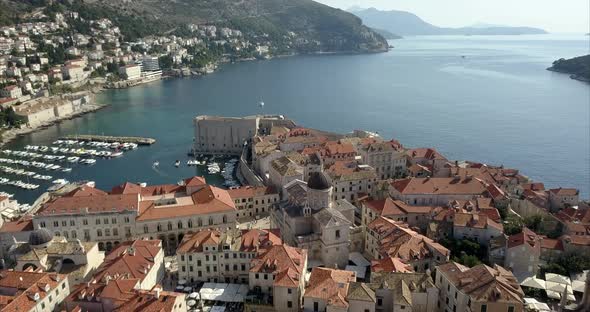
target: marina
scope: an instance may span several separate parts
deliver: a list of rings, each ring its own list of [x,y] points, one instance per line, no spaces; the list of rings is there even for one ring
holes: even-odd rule
[[[119,143],[117,142],[126,143],[132,143],[140,145],[151,145],[156,143],[156,140],[152,138],[134,137],[105,136],[101,135],[68,135],[60,138],[61,140],[70,141],[86,142],[107,143]]]

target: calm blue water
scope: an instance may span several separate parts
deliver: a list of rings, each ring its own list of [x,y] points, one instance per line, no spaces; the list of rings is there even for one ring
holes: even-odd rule
[[[156,145],[131,152],[121,159],[102,161],[91,167],[78,167],[65,178],[70,180],[83,179],[95,180],[98,187],[107,189],[126,180],[153,183],[175,183],[178,179],[200,173],[187,167],[174,168],[172,164],[177,159],[186,160],[186,153],[193,139],[192,117],[202,114],[238,116],[260,113],[257,103],[262,100],[266,103],[264,113],[284,114],[305,126],[346,133],[356,128],[377,131],[384,136],[398,139],[407,146],[434,146],[451,159],[466,159],[518,168],[525,174],[550,186],[578,187],[586,198],[590,193],[590,85],[545,70],[555,59],[571,57],[589,53],[588,36],[542,36],[504,37],[417,37],[394,41],[395,49],[388,53],[367,55],[308,56],[227,65],[217,72],[204,78],[164,81],[130,89],[105,92],[98,98],[111,106],[97,113],[85,116],[18,139],[6,148],[15,149],[30,144],[47,144],[64,134],[88,134],[133,135],[153,137],[158,140]],[[19,200],[28,202],[41,192],[21,192],[3,185],[0,190],[16,193]],[[160,160],[160,170],[154,170],[150,167],[154,160]]]

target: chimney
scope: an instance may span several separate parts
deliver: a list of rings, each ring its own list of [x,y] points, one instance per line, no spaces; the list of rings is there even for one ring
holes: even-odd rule
[[[135,248],[133,247],[128,247],[127,250],[127,254],[129,254],[131,256],[135,256]]]

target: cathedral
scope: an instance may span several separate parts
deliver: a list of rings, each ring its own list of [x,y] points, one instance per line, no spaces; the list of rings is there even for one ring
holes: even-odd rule
[[[284,199],[278,207],[271,212],[271,227],[280,229],[282,238],[287,244],[308,250],[308,256],[312,264],[321,265],[326,267],[343,269],[347,265],[350,246],[350,231],[354,223],[354,206],[345,199],[333,200],[333,189],[326,175],[322,172],[313,172],[307,182],[295,180],[285,185]]]

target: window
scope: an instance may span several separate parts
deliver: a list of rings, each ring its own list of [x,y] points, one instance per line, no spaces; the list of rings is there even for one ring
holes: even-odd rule
[[[103,220],[104,224],[109,224],[109,219],[108,218],[104,218],[104,222]]]
[[[377,304],[378,306],[382,306],[383,302],[383,299],[381,298],[377,298]]]
[[[83,225],[88,225],[88,220],[86,219],[81,220],[83,221]]]
[[[288,308],[292,308],[292,301],[288,301],[287,304],[287,306]]]
[[[313,304],[314,308],[314,311],[317,312],[319,311],[319,303],[314,301],[314,306]]]
[[[59,226],[59,222],[58,221],[54,221],[54,227],[58,227]]]
[[[102,237],[102,230],[101,229],[97,229],[97,235],[98,237]]]
[[[288,294],[292,294],[292,289],[288,288],[287,291]]]
[[[96,225],[100,225],[101,223],[100,219],[96,219],[96,223],[95,221]]]
[[[188,223],[188,227],[191,228],[193,227],[193,223],[192,220],[189,220]]]
[[[209,225],[213,225],[213,218],[211,217],[209,217]]]
[[[336,239],[340,239],[340,230],[336,230],[335,233],[335,235]]]
[[[70,226],[75,226],[75,221],[74,220],[70,220]]]
[[[65,220],[62,221],[62,226],[67,226],[67,221]]]
[[[181,261],[185,261],[185,256],[183,255],[181,255]]]
[[[514,312],[515,310],[514,306],[509,306],[508,308],[508,312]]]
[[[192,255],[189,255],[188,257],[189,261],[190,261],[194,260],[192,259]]]
[[[110,236],[110,229],[105,229],[105,236]]]
[[[125,223],[129,223],[130,222],[130,218],[129,217],[125,217],[124,220]]]
[[[146,235],[149,231],[148,226],[146,225],[144,225],[144,233],[146,233]]]
[[[40,224],[39,224],[41,228],[45,228],[46,226],[45,222],[40,222]]]
[[[482,304],[481,307],[481,308],[480,312],[487,312],[487,306],[486,304]]]
[[[112,224],[116,224],[117,223],[117,219],[116,218],[112,218],[111,222]]]
[[[182,221],[179,221],[177,227],[179,228],[177,229],[182,229],[183,227]]]
[[[118,236],[118,229],[116,228],[113,229],[113,234],[114,236]]]
[[[171,231],[172,229],[172,223],[169,222],[167,226],[168,230]]]

